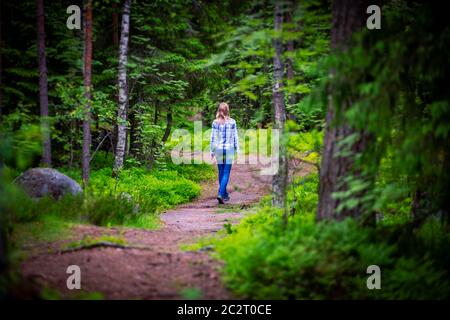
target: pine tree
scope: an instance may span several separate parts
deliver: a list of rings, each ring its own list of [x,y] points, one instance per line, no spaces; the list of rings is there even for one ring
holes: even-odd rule
[[[46,166],[51,166],[51,150],[50,131],[50,127],[48,118],[49,114],[48,101],[48,91],[47,68],[45,48],[45,21],[44,0],[37,0],[37,19],[38,41],[39,72],[39,86],[40,108],[42,139],[42,164]]]
[[[333,193],[347,189],[341,178],[350,176],[354,171],[354,158],[350,155],[338,155],[341,148],[338,143],[356,132],[344,121],[337,121],[339,115],[344,115],[346,110],[350,107],[350,101],[340,105],[340,110],[338,115],[332,97],[333,93],[331,88],[330,96],[326,117],[326,128],[320,174],[319,201],[318,206],[317,219],[341,219],[347,216],[351,216],[356,217],[360,215],[360,208],[357,206],[350,210],[344,210],[338,213],[337,211],[340,201],[335,197],[333,197]],[[349,1],[343,0],[335,0],[332,7],[333,23],[331,38],[331,47],[335,50],[346,50],[349,41],[354,33],[362,29],[365,22],[365,9],[367,8],[366,1],[362,0]],[[366,143],[365,139],[360,139],[351,146],[353,154],[358,153],[363,151]]]
[[[85,101],[83,127],[83,142],[82,161],[83,181],[86,186],[89,181],[89,170],[91,138],[90,123],[91,125],[91,102],[92,98],[91,93],[91,82],[92,60],[92,0],[88,0],[85,8],[84,31],[84,38],[85,42],[84,53],[84,87]]]

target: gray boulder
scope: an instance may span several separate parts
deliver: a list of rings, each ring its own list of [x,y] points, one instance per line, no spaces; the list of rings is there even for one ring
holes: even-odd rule
[[[76,181],[54,169],[48,168],[33,168],[24,172],[23,174],[16,178],[15,183],[21,187],[30,197],[36,198],[40,198],[44,196],[49,195],[56,199],[58,199],[67,194],[76,195],[82,193],[82,188]]]

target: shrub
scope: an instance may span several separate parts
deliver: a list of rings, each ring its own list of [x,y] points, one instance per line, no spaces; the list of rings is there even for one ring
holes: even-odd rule
[[[267,212],[261,212],[249,218],[231,234],[216,243],[216,248],[221,258],[225,260],[225,280],[231,289],[238,295],[246,298],[259,299],[363,299],[371,298],[382,299],[441,299],[450,297],[449,264],[441,264],[442,260],[447,260],[445,252],[450,246],[450,240],[440,244],[441,255],[430,255],[429,246],[422,242],[423,249],[413,253],[405,254],[400,245],[380,239],[380,235],[388,231],[360,227],[354,220],[348,219],[342,222],[329,223],[325,222],[316,224],[295,219],[290,220],[287,228],[283,228],[280,217],[268,218]],[[380,266],[382,273],[382,290],[368,290],[366,286],[367,275],[366,270],[368,266],[374,264]],[[438,233],[442,236],[446,232],[441,228]]]
[[[174,171],[178,173],[182,177],[195,182],[199,182],[215,178],[215,172],[212,166],[204,163],[200,164],[190,165],[183,164],[179,165],[176,165],[172,163],[168,163],[166,167],[170,171]]]
[[[157,172],[150,174],[144,169],[138,168],[122,170],[117,179],[111,177],[112,172],[110,168],[106,168],[93,172],[91,176],[90,186],[95,196],[129,194],[136,203],[139,204],[140,210],[145,213],[154,213],[188,201],[199,195],[200,191],[200,186],[192,181],[182,177],[176,171],[169,171]]]
[[[314,221],[317,207],[318,195],[317,191],[318,189],[319,178],[317,173],[313,173],[303,177],[295,178],[293,182],[290,187],[287,197],[287,203],[289,203],[292,212],[299,215],[303,218],[310,221]]]
[[[313,175],[302,180],[293,188],[300,196],[295,215],[290,217],[286,227],[281,220],[282,213],[268,206],[263,207],[256,213],[245,218],[222,238],[214,241],[218,256],[225,261],[224,278],[228,286],[240,297],[256,299],[442,299],[450,297],[450,282],[449,278],[450,260],[447,253],[450,247],[450,237],[447,227],[437,220],[432,219],[415,230],[406,224],[388,225],[382,224],[375,228],[361,227],[354,219],[348,219],[341,222],[332,222],[328,221],[316,223],[313,218],[317,198],[312,195],[317,193],[317,180]],[[381,269],[381,290],[368,290],[366,284],[368,276],[366,270],[369,265],[378,265]]]
[[[127,199],[116,196],[109,196],[104,195],[96,197],[92,197],[86,201],[82,207],[78,209],[83,211],[83,216],[89,222],[99,226],[118,225],[124,225],[126,222],[131,220],[141,214],[140,212],[136,211],[134,203]]]

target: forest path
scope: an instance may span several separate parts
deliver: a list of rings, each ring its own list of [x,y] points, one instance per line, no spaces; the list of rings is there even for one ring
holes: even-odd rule
[[[271,176],[260,176],[261,165],[233,164],[229,187],[231,201],[219,208],[216,200],[217,188],[216,180],[203,184],[200,198],[169,211],[161,215],[163,226],[157,230],[148,230],[116,227],[108,228],[89,225],[76,225],[72,230],[71,241],[82,239],[87,236],[98,237],[106,235],[119,236],[126,239],[128,246],[137,248],[120,248],[102,247],[63,253],[58,252],[65,241],[36,246],[30,251],[35,253],[22,264],[22,273],[25,279],[40,288],[45,287],[54,288],[65,297],[73,296],[74,292],[67,289],[66,282],[68,275],[65,271],[69,265],[78,265],[81,270],[81,292],[100,292],[105,299],[175,299],[186,298],[187,292],[194,292],[195,298],[208,299],[226,299],[232,297],[222,283],[219,272],[220,262],[211,258],[206,251],[181,251],[180,245],[194,243],[200,238],[212,235],[223,228],[224,224],[238,222],[242,215],[239,211],[249,205],[256,202],[269,191]]]

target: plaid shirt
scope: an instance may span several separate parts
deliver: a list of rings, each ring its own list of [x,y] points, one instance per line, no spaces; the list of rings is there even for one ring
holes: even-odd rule
[[[212,125],[212,129],[210,143],[210,150],[212,154],[218,149],[224,149],[228,150],[234,148],[238,153],[239,151],[238,135],[237,126],[235,120],[229,117],[222,125],[219,121],[215,120]]]

